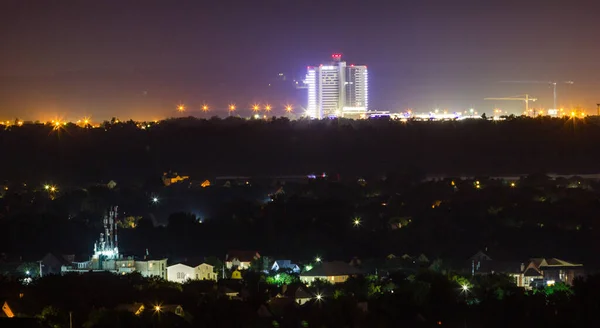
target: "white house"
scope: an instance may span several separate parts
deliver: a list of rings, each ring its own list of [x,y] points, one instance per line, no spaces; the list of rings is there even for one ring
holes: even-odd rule
[[[183,263],[179,263],[167,267],[167,280],[174,282],[183,283],[189,280],[217,280],[217,273],[214,272],[214,267],[206,263],[200,264],[194,267]]]
[[[167,267],[167,280],[172,282],[183,283],[194,278],[194,268],[184,264],[181,263],[173,265]]]

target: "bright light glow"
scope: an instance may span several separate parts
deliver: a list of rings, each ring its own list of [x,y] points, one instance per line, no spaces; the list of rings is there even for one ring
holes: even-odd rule
[[[290,105],[286,105],[285,110],[289,113],[293,112],[292,111],[292,106]]]
[[[317,294],[316,296],[316,300],[319,301],[321,301],[323,297],[321,294]]]
[[[260,110],[260,106],[258,104],[254,104],[252,107],[252,109],[254,112],[258,112]]]
[[[321,66],[321,68],[320,66],[321,70],[334,70],[337,68],[334,66]]]
[[[510,185],[510,186],[514,188],[516,185],[516,183],[515,182],[511,182]]]
[[[355,218],[353,221],[353,225],[356,227],[360,226],[361,222],[360,218]]]
[[[158,197],[153,197],[152,200],[153,203],[158,203],[159,201]]]
[[[50,188],[50,185],[44,185],[44,189],[47,190],[51,189]]]
[[[28,270],[24,273],[26,273],[26,275],[30,275],[30,271]]]
[[[463,292],[468,292],[469,290],[469,289],[468,285],[465,284],[461,286]]]
[[[202,106],[202,110],[205,112],[207,112],[209,109],[208,104],[207,106],[206,104]]]
[[[180,112],[184,112],[185,110],[185,106],[182,104],[181,104],[177,106],[177,110]]]
[[[318,256],[315,258],[315,262],[319,263],[320,262],[323,260]]]
[[[57,191],[57,187],[53,186],[50,186],[49,189],[50,192],[55,192]]]
[[[156,312],[160,312],[161,310],[161,309],[160,305],[156,305],[155,307],[154,305],[154,311]]]
[[[271,111],[271,106],[267,104],[265,107],[265,109],[267,112]]]
[[[235,111],[236,107],[235,104],[230,104],[229,106],[229,110],[231,111]]]
[[[555,285],[555,280],[550,280],[546,281],[547,286],[551,286]]]

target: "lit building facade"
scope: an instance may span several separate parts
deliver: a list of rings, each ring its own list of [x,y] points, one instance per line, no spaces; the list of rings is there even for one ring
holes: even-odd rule
[[[341,54],[332,54],[332,63],[322,64],[318,67],[308,66],[305,82],[308,88],[308,101],[307,105],[306,116],[320,119],[326,117],[330,117],[359,116],[365,114],[368,109],[368,74],[367,67],[362,65],[353,65],[347,66],[345,61],[341,61]]]

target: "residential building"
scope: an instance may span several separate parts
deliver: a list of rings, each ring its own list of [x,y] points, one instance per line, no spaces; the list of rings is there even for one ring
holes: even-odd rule
[[[307,74],[304,82],[308,88],[308,100],[306,116],[319,119],[327,117],[342,117],[353,116],[360,117],[366,114],[368,107],[368,74],[367,67],[362,65],[351,65],[347,66],[345,62],[341,60],[341,54],[332,54],[332,62],[315,67],[310,65],[307,69]]]
[[[226,257],[225,265],[227,269],[236,268],[240,270],[245,270],[249,268],[252,261],[255,260],[260,259],[260,254],[255,251],[229,251]]]
[[[493,274],[498,273],[508,275],[513,278],[516,285],[528,289],[553,285],[560,282],[570,286],[575,278],[584,274],[583,265],[569,262],[555,258],[533,258],[526,262],[502,261],[494,260],[485,253],[480,251],[469,259],[470,270],[472,274]]]
[[[174,282],[183,283],[189,280],[210,280],[217,281],[217,273],[214,272],[214,267],[206,263],[202,263],[195,266],[192,266],[187,263],[179,263],[167,267],[167,280]]]
[[[300,273],[300,267],[297,265],[291,262],[291,260],[275,260],[271,269],[272,271],[287,270],[289,270],[294,273]]]
[[[347,263],[339,261],[335,261],[331,262],[323,262],[309,270],[300,274],[300,280],[305,284],[309,285],[316,280],[325,280],[331,283],[343,283],[351,276],[361,275],[362,271],[358,268],[354,267]]]
[[[167,259],[159,259],[151,260],[147,259],[149,260],[135,261],[134,262],[135,271],[140,273],[143,277],[158,277],[163,279],[167,279]]]
[[[568,285],[572,285],[574,278],[584,275],[583,265],[569,262],[555,258],[535,258],[530,260],[529,264],[525,268],[523,274],[523,287],[540,287],[553,285],[560,282]]]

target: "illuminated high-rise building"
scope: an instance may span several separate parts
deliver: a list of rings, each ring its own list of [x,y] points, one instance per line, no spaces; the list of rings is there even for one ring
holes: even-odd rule
[[[308,88],[308,103],[306,113],[308,117],[314,118],[353,116],[359,116],[367,111],[368,107],[368,78],[367,67],[355,65],[346,66],[346,62],[341,61],[341,54],[332,54],[332,62],[315,67],[309,66],[307,72],[305,83]]]

